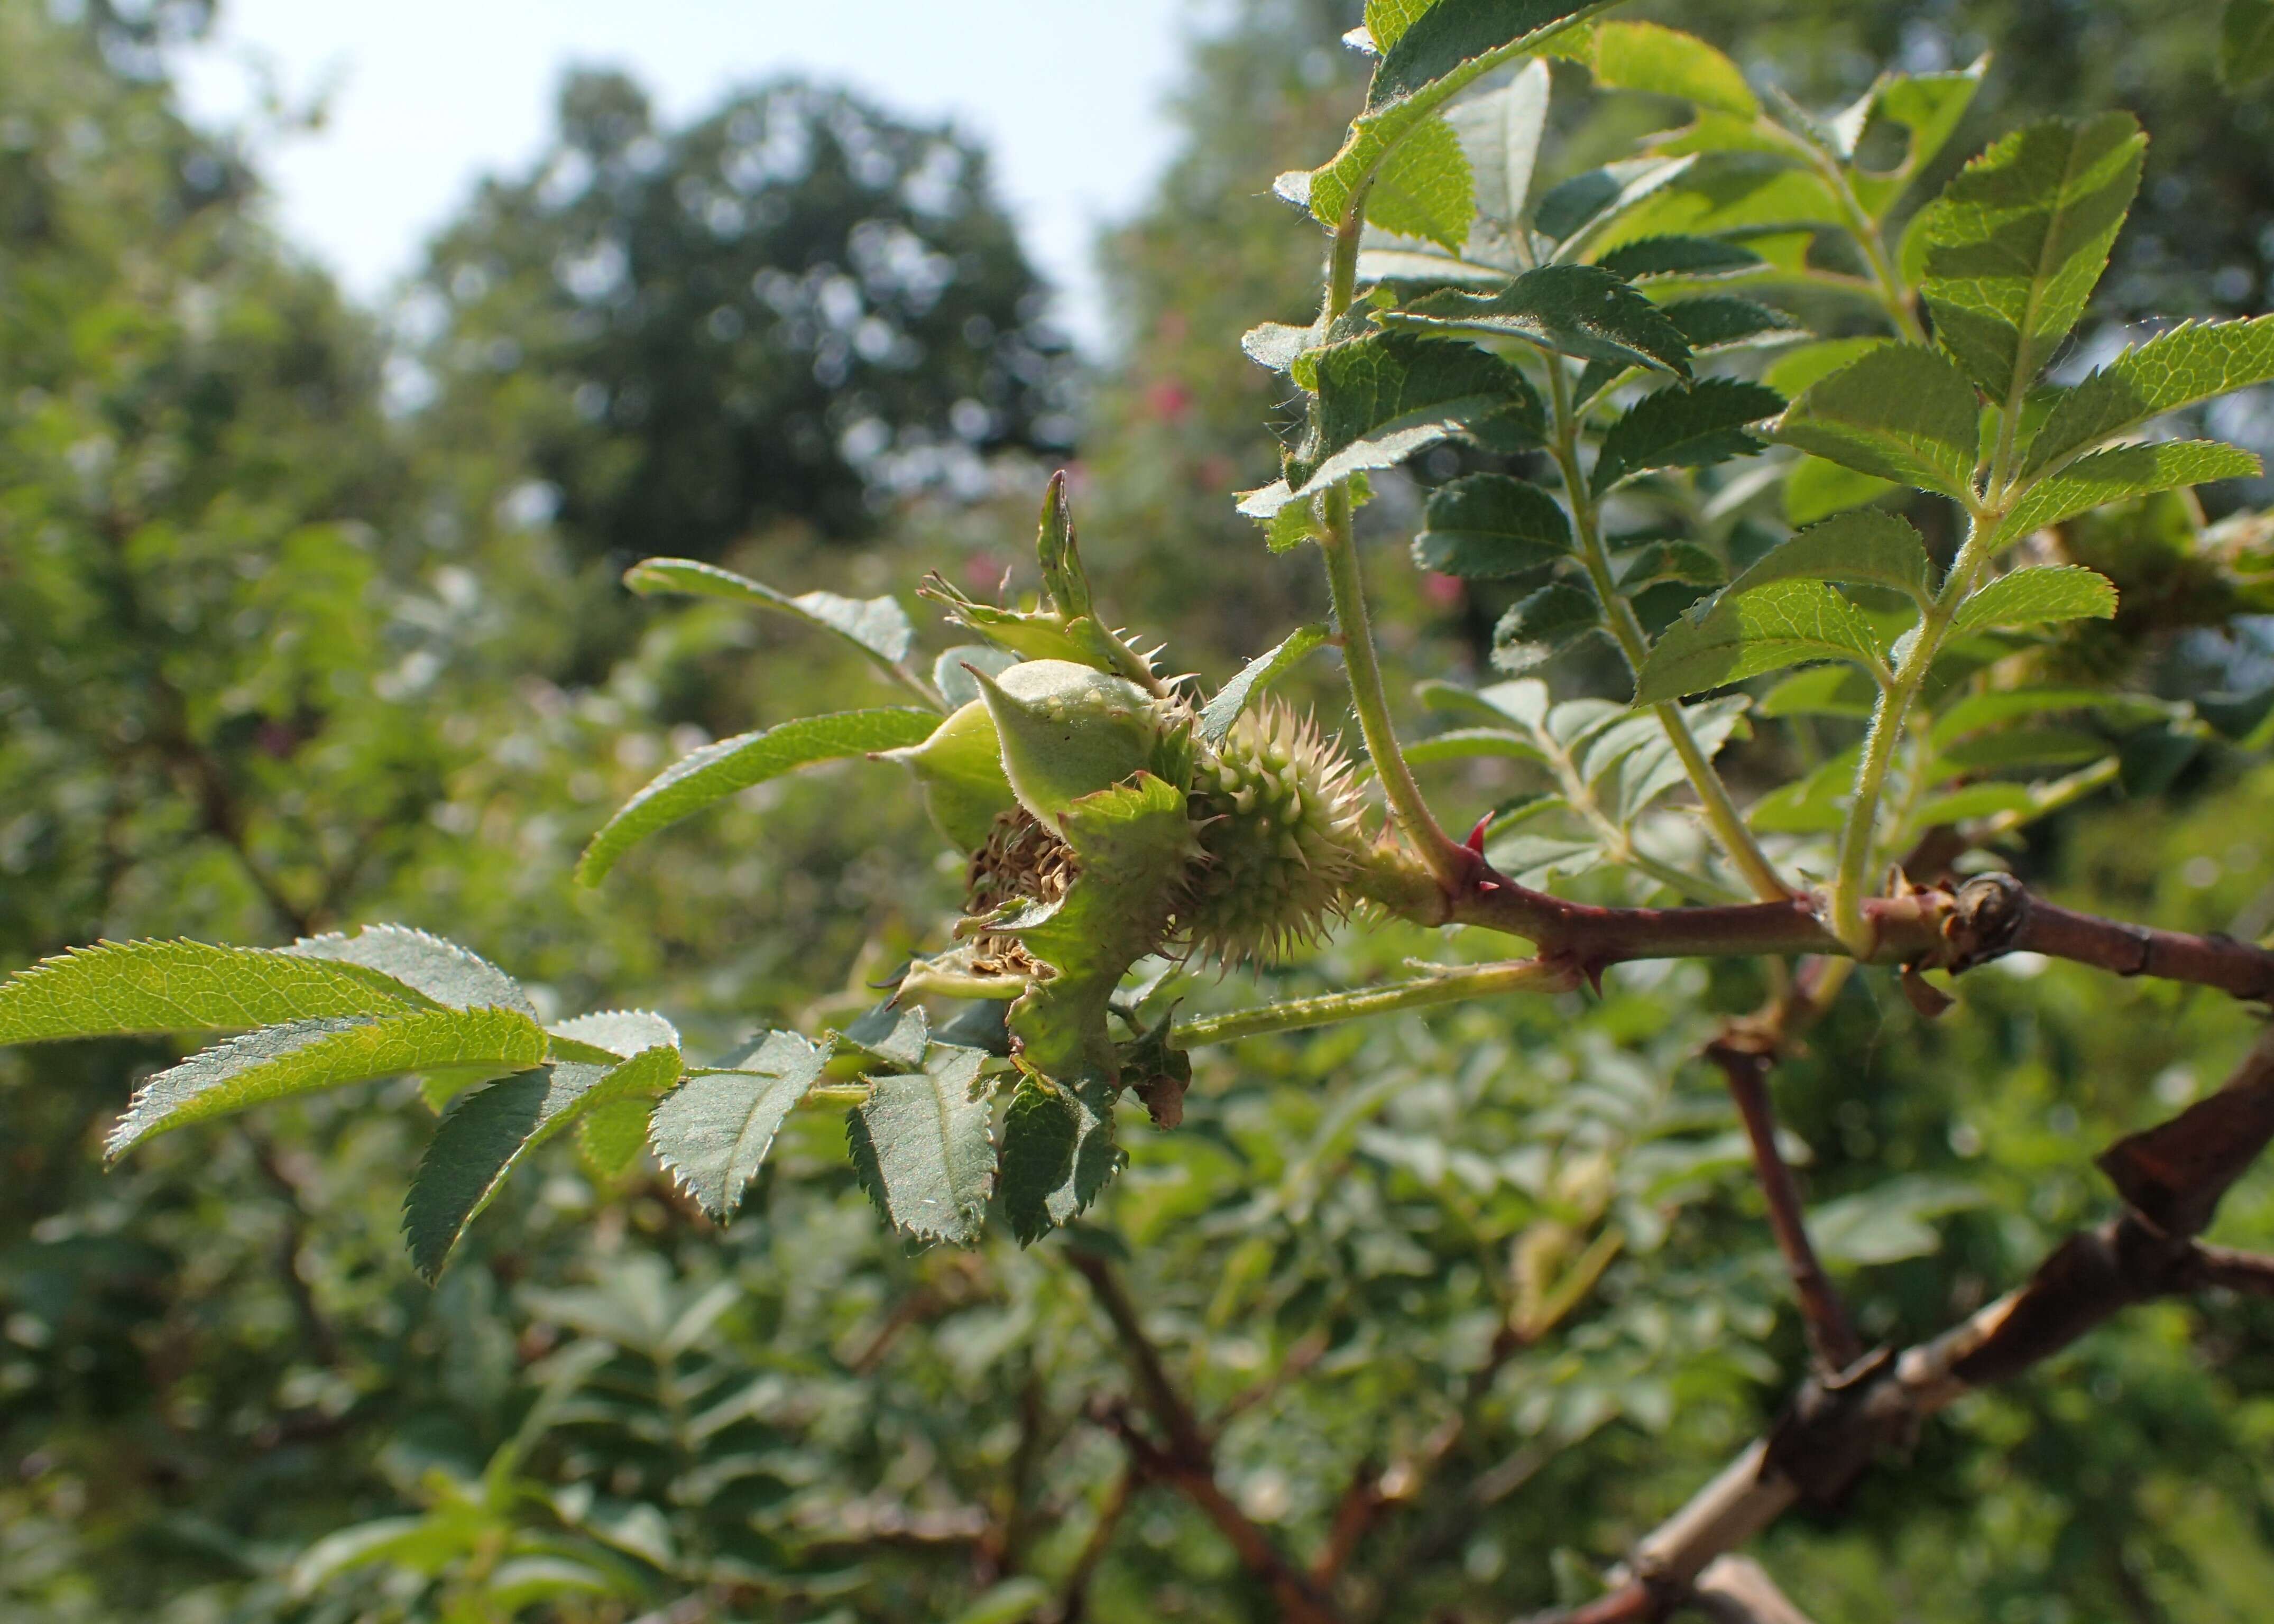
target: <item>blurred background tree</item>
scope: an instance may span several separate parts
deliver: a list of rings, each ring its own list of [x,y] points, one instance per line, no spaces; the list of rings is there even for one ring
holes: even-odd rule
[[[671,755],[814,706],[749,672],[753,628],[729,611],[636,609],[612,584],[629,556],[659,551],[749,563],[769,579],[871,594],[950,545],[976,590],[1022,555],[1040,477],[1081,417],[1079,509],[1106,595],[1214,678],[1321,608],[1310,574],[1268,558],[1225,493],[1269,478],[1274,378],[1238,354],[1246,326],[1307,316],[1320,243],[1264,181],[1331,143],[1364,66],[1338,43],[1355,4],[1240,0],[1193,47],[1177,156],[1148,208],[1104,243],[1116,350],[1079,378],[971,146],[824,87],[777,83],[672,131],[621,75],[570,79],[553,148],[445,229],[394,338],[260,225],[257,163],[173,111],[165,56],[203,10],[0,2],[0,965],[108,935],[267,940],[383,917],[441,929],[528,974],[559,1008],[653,1004],[718,1047],[776,1012],[859,1007],[916,923],[955,891],[847,767],[779,786],[662,839],[596,897],[567,879],[584,835]],[[401,1261],[391,1191],[428,1128],[407,1090],[381,1115],[318,1100],[99,1172],[97,1141],[132,1079],[171,1053],[136,1043],[0,1056],[0,1613],[44,1620],[625,1617],[667,1603],[691,1619],[1261,1619],[1272,1607],[1186,1501],[1133,1480],[1097,1402],[1128,1387],[1111,1332],[1061,1247],[913,1256],[877,1230],[823,1122],[782,1149],[734,1228],[714,1231],[659,1181],[525,1180],[430,1294]],[[1712,1012],[1751,1007],[1755,987],[1624,974],[1579,1023],[1548,1007],[1475,1011],[1210,1053],[1184,1134],[1148,1139],[1080,1244],[1126,1270],[1169,1359],[1221,1428],[1217,1456],[1246,1515],[1300,1550],[1323,1541],[1344,1484],[1465,1418],[1348,1583],[1362,1617],[1498,1619],[1549,1601],[1685,1493],[1780,1398],[1802,1360],[1724,1104],[1689,1059]],[[1834,1528],[1784,1527],[1764,1556],[1825,1617],[2005,1620],[2252,1620],[2273,1579],[2264,1306],[2129,1320],[2020,1388],[1969,1401]],[[1968,1024],[1932,1026],[1859,990],[1835,1010],[1823,1051],[1873,1056],[1865,1078],[1795,1067],[1780,1101],[1851,1238],[1833,1256],[1871,1335],[1915,1335],[1993,1292],[2103,1200],[2076,1152],[2211,1084],[2242,1019],[2165,989],[2108,989],[2058,968],[1969,982]],[[2038,0],[1744,6],[1654,6],[1815,102],[1856,93],[1878,69],[1999,58],[1953,160],[2040,111],[2130,105],[2156,139],[2101,317],[2264,309],[2274,245],[2268,104],[2214,85],[2216,8]],[[2109,801],[2051,824],[2021,861],[2067,898],[2190,929],[2265,927],[2274,885],[2266,772],[2206,754],[2179,818],[2152,828]],[[1385,555],[1374,569],[1408,676],[1468,669],[1485,608]],[[1600,1299],[1469,1395],[1500,1295],[1601,1244]],[[1344,975],[1439,948],[1420,934],[1337,947]],[[2233,1203],[2233,1239],[2274,1236],[2274,1190],[2257,1178]],[[384,1517],[388,1554],[361,1568],[321,1535]],[[1862,1198],[1890,1167],[1909,1174],[1894,1202]],[[848,680],[817,643],[813,689]]]

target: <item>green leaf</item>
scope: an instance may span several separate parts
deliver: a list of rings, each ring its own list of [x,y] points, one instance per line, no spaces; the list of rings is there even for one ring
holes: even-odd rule
[[[1714,238],[1681,236],[1657,236],[1628,242],[1602,254],[1596,263],[1623,280],[1634,282],[1672,277],[1703,280],[1748,275],[1767,270],[1769,265],[1759,255],[1741,245]]]
[[[1455,760],[1495,757],[1544,763],[1547,759],[1540,748],[1522,734],[1501,727],[1457,728],[1411,741],[1404,748],[1410,763],[1425,765]]]
[[[151,1135],[299,1093],[435,1069],[477,1066],[511,1071],[537,1064],[546,1054],[546,1035],[531,1018],[516,1011],[484,1009],[417,1011],[375,1017],[327,1017],[269,1026],[207,1049],[145,1081],[106,1142],[106,1156],[114,1159]]]
[[[2100,507],[2135,497],[2222,479],[2255,477],[2263,467],[2257,456],[2233,447],[2210,441],[2179,441],[2122,447],[2088,455],[2029,487],[1991,538],[1995,546]]]
[[[1683,336],[1693,354],[1709,354],[1804,342],[1811,335],[1796,318],[1754,301],[1723,294],[1669,301],[1659,307]]]
[[[1929,734],[1930,742],[1939,749],[1972,733],[2023,718],[2074,710],[2088,710],[2107,715],[2116,726],[2145,724],[2165,718],[2169,708],[2162,702],[2143,695],[2098,689],[2061,688],[2002,689],[1966,695],[1936,718]]]
[[[929,1018],[922,1005],[889,1002],[877,1005],[845,1026],[840,1034],[847,1044],[900,1069],[920,1069],[931,1040]]]
[[[1502,88],[1460,102],[1444,115],[1459,138],[1473,177],[1476,210],[1503,238],[1512,236],[1527,204],[1550,98],[1551,79],[1545,61],[1531,60]]]
[[[1009,649],[986,644],[960,644],[945,650],[935,662],[932,683],[952,711],[981,699],[981,688],[974,669],[995,678],[1020,660],[1019,654]]]
[[[1039,1612],[1050,1598],[1050,1591],[1040,1581],[1022,1576],[997,1583],[947,1624],[1021,1624]],[[1385,10],[1392,9],[1393,0],[1369,0],[1367,13],[1370,19],[1378,6]],[[1407,8],[1418,10],[1413,0],[1404,0]]]
[[[1629,826],[1658,799],[1688,781],[1688,768],[1661,725],[1645,739],[1620,766],[1615,817],[1623,826]],[[1709,760],[1715,758],[1738,732],[1753,701],[1745,695],[1735,695],[1683,708],[1686,724],[1693,739]]]
[[[1816,384],[1861,359],[1864,356],[1893,342],[1882,336],[1849,339],[1820,340],[1788,351],[1776,358],[1763,372],[1763,381],[1788,397],[1796,397]]]
[[[1803,528],[1833,515],[1874,501],[1889,492],[1901,488],[1892,482],[1811,456],[1797,457],[1783,482],[1782,501],[1787,522],[1796,528]]]
[[[857,1176],[880,1211],[897,1229],[914,1236],[965,1244],[978,1239],[996,1178],[991,1091],[980,1079],[985,1056],[977,1051],[936,1044],[924,1071],[870,1078],[869,1097],[847,1114],[848,1141]]]
[[[1252,517],[1268,518],[1291,502],[1321,492],[1356,471],[1396,464],[1417,452],[1494,418],[1536,444],[1545,432],[1544,409],[1517,368],[1468,344],[1430,340],[1408,333],[1382,333],[1314,351],[1320,410],[1317,428],[1290,462],[1290,480],[1243,500],[1239,509]]]
[[[1719,687],[1759,673],[1814,660],[1840,659],[1876,669],[1880,663],[1878,643],[1862,614],[1830,586],[1814,581],[1779,580],[1735,597],[1724,596],[1702,620],[1677,619],[1651,651],[1637,680],[1636,704],[1657,703]]]
[[[1690,387],[1663,388],[1638,402],[1607,430],[1590,483],[1598,496],[1626,479],[1656,468],[1706,466],[1735,457],[1755,455],[1766,447],[1746,427],[1776,415],[1786,405],[1783,397],[1761,385],[1734,379],[1711,377]]]
[[[1467,241],[1474,206],[1474,179],[1467,156],[1451,125],[1441,117],[1422,120],[1384,161],[1366,203],[1367,220],[1386,231],[1437,243],[1457,253]]]
[[[1969,773],[2072,766],[2098,760],[2112,753],[2116,746],[2107,740],[2079,730],[2064,728],[2026,728],[1989,733],[1953,745],[1939,754],[1931,771],[1939,778]]]
[[[1684,157],[1622,160],[1576,176],[1556,185],[1540,198],[1533,214],[1533,228],[1558,244],[1559,252],[1567,257],[1689,172],[1696,160]]]
[[[534,1018],[536,1011],[525,990],[511,976],[468,950],[411,928],[385,924],[365,927],[353,936],[330,934],[299,940],[282,952],[379,971],[440,1004],[453,1008],[494,1007],[515,1010]]]
[[[1377,52],[1384,52],[1393,47],[1414,20],[1435,4],[1437,0],[1367,0],[1363,11],[1364,24]]]
[[[624,1099],[660,1094],[681,1076],[681,1059],[676,1048],[657,1048],[609,1066],[561,1061],[503,1079],[463,1097],[445,1116],[418,1169],[405,1199],[403,1226],[415,1267],[431,1282],[437,1277],[459,1238],[528,1154],[584,1113]]]
[[[2274,0],[2227,0],[2222,16],[2218,65],[2221,80],[2231,91],[2242,89],[2274,74]]]
[[[2082,124],[2052,119],[2012,133],[1969,164],[1925,212],[1926,273],[1923,291],[1933,315],[1937,339],[1993,401],[2004,402],[2029,387],[2074,327],[2099,277],[2137,186],[2146,139],[2133,115],[2117,110]]]
[[[428,997],[379,971],[269,950],[223,947],[184,940],[101,944],[47,959],[0,983],[0,1045],[96,1036],[245,1030],[300,1019],[388,1015],[434,1006]]]
[[[1800,532],[1779,545],[1731,583],[1724,597],[1737,595],[1777,580],[1810,579],[1892,588],[1924,603],[1932,594],[1934,568],[1916,530],[1901,517],[1874,510],[1859,510],[1841,515]]]
[[[1095,1079],[1067,1087],[1030,1075],[1021,1079],[1006,1113],[1001,1171],[1005,1211],[1017,1239],[1028,1244],[1083,1213],[1118,1169],[1123,1159],[1113,1135],[1111,1086]]]
[[[1654,24],[1638,22],[1610,22],[1599,26],[1593,64],[1596,81],[1604,87],[1642,91],[1681,98],[1704,107],[1748,119],[1760,116],[1761,104],[1746,83],[1742,71],[1727,56],[1696,36]]]
[[[632,568],[624,577],[626,587],[643,595],[666,592],[719,598],[771,609],[838,635],[888,668],[899,667],[913,646],[914,628],[904,608],[890,596],[856,601],[829,591],[811,591],[794,597],[716,566],[686,559],[658,558],[644,560]]]
[[[655,1106],[649,1127],[649,1141],[675,1183],[716,1221],[723,1223],[733,1214],[760,1169],[781,1124],[819,1079],[829,1051],[789,1031],[769,1033],[743,1061],[730,1068],[698,1071]]]
[[[1874,170],[1856,162],[1850,165],[1850,187],[1872,219],[1881,222],[1919,174],[1947,144],[1978,90],[1991,60],[1985,54],[1967,69],[1916,75],[1885,74],[1866,96],[1871,124],[1894,124],[1907,131],[1904,154],[1892,168]]]
[[[1606,270],[1586,265],[1552,265],[1529,270],[1494,294],[1474,294],[1450,288],[1428,294],[1402,309],[1383,312],[1383,321],[1429,331],[1478,334],[1492,337],[1521,339],[1547,350],[1622,366],[1641,366],[1684,377],[1690,374],[1690,351],[1681,332],[1659,306]]]
[[[1822,666],[1803,671],[1780,682],[1761,698],[1758,708],[1762,714],[1774,718],[1803,715],[1830,715],[1860,718],[1871,716],[1878,697],[1878,688],[1865,673],[1848,666]]]
[[[2062,395],[2029,445],[2022,471],[2028,476],[2101,441],[2135,430],[2156,417],[2241,388],[2274,381],[2274,313],[2240,321],[2182,325],[2127,351]]]
[[[1891,342],[1870,350],[1858,359],[1811,386],[1789,407],[1773,432],[1773,438],[1846,468],[1969,500],[1980,448],[1979,417],[1975,391],[1955,367],[1933,350]]]
[[[1273,682],[1330,639],[1331,628],[1325,623],[1315,622],[1299,628],[1272,650],[1249,662],[1209,700],[1201,712],[1201,734],[1211,744],[1219,744],[1227,737],[1253,695]]]
[[[1385,51],[1367,94],[1369,111],[1424,94],[1448,98],[1484,72],[1534,48],[1550,36],[1608,6],[1562,0],[1458,0],[1424,8]]]
[[[614,814],[586,846],[576,871],[580,883],[596,885],[630,846],[659,830],[753,785],[818,761],[864,756],[920,743],[941,725],[937,713],[915,708],[885,708],[805,718],[713,743],[689,753],[650,783]]]
[[[2022,628],[2075,619],[2113,618],[2119,604],[2115,585],[2096,571],[2075,565],[2029,567],[2010,572],[1976,591],[1961,605],[1950,628],[1954,635],[1999,628]]]
[[[1306,176],[1299,193],[1317,220],[1330,229],[1338,227],[1352,199],[1369,182],[1389,154],[1413,129],[1495,67],[1550,42],[1556,34],[1612,4],[1615,0],[1465,0],[1463,4],[1438,5],[1417,16],[1387,50],[1370,84],[1367,110],[1352,124],[1344,146],[1332,160]]]
[[[1808,1229],[1820,1255],[1826,1262],[1854,1267],[1881,1265],[1935,1253],[1941,1244],[1931,1221],[1985,1204],[1984,1195],[1974,1186],[1951,1179],[1909,1175],[1888,1180],[1864,1192],[1821,1204],[1811,1215]]]
[[[682,1048],[679,1031],[666,1018],[647,1011],[614,1011],[591,1013],[557,1024],[547,1030],[554,1040],[553,1053],[570,1058],[602,1061],[607,1055],[624,1059],[656,1047]],[[559,1039],[595,1051],[588,1054],[567,1054]]]
[[[1500,579],[1519,575],[1570,555],[1572,541],[1569,521],[1555,499],[1539,487],[1504,475],[1479,474],[1455,480],[1431,492],[1426,507],[1425,527],[1412,544],[1414,560],[1421,568],[1466,579]]]
[[[1555,583],[1530,595],[1509,610],[1495,628],[1491,660],[1496,669],[1518,676],[1546,663],[1601,625],[1600,609],[1592,592],[1570,583]]]
[[[1652,194],[1618,211],[1618,220],[1600,233],[1607,247],[1661,234],[1707,236],[1744,232],[1758,244],[1759,232],[1779,228],[1801,229],[1835,225],[1845,216],[1842,206],[1818,176],[1790,167],[1788,156],[1743,154],[1729,157],[1706,157],[1653,191]],[[1700,122],[1722,117],[1708,113]]]
[[[1645,545],[1626,560],[1621,569],[1618,583],[1622,594],[1631,597],[1653,586],[1670,583],[1711,588],[1722,586],[1728,579],[1727,571],[1715,555],[1696,544],[1659,541]]]

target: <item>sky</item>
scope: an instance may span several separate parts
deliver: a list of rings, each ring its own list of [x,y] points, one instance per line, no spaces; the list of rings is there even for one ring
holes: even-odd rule
[[[523,169],[546,142],[555,86],[570,65],[606,64],[629,69],[674,122],[704,109],[729,87],[793,71],[846,83],[903,114],[950,120],[993,152],[998,187],[1040,268],[1063,293],[1056,316],[1087,349],[1098,350],[1108,333],[1092,262],[1097,229],[1136,210],[1172,148],[1167,107],[1187,31],[1205,23],[1206,0],[224,0],[220,29],[181,64],[182,91],[192,115],[225,126],[245,124],[271,86],[289,106],[322,94],[328,115],[320,128],[262,143],[280,227],[365,301],[378,304],[418,264],[425,240],[455,212],[482,173]]]

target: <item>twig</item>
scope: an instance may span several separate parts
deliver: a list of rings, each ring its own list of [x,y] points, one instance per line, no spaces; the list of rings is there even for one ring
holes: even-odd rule
[[[1212,1522],[1249,1572],[1269,1586],[1290,1624],[1342,1624],[1338,1615],[1321,1590],[1281,1552],[1272,1539],[1226,1495],[1216,1478],[1211,1444],[1193,1411],[1170,1379],[1157,1350],[1143,1329],[1136,1309],[1108,1259],[1093,1252],[1069,1248],[1067,1259],[1084,1277],[1114,1328],[1148,1414],[1168,1440],[1165,1448],[1147,1437],[1118,1403],[1105,1406],[1098,1417],[1119,1437],[1133,1470],[1145,1478],[1178,1490]]]
[[[1798,1297],[1811,1351],[1821,1372],[1833,1372],[1849,1368],[1864,1351],[1841,1297],[1820,1264],[1806,1230],[1802,1199],[1795,1176],[1777,1145],[1777,1126],[1766,1084],[1780,1033],[1750,1045],[1735,1031],[1726,1033],[1707,1049],[1708,1056],[1722,1072],[1750,1142],[1772,1230]]]
[[[1208,1466],[1182,1461],[1146,1437],[1124,1411],[1110,1410],[1106,1418],[1128,1453],[1133,1468],[1148,1479],[1178,1490],[1212,1522],[1250,1573],[1269,1585],[1288,1624],[1343,1624],[1339,1615],[1314,1584],[1281,1553],[1270,1538],[1229,1499]]]
[[[1760,1564],[1743,1556],[1724,1556],[1716,1560],[1701,1574],[1695,1588],[1696,1605],[1718,1624],[1810,1624],[1810,1620],[1791,1603]]]
[[[1064,1583],[1058,1603],[1050,1617],[1051,1624],[1080,1624],[1086,1614],[1089,1586],[1133,1497],[1135,1477],[1133,1468],[1126,1464],[1098,1507],[1096,1520]]]
[[[1712,1563],[1742,1546],[1796,1504],[1837,1501],[1884,1446],[1909,1436],[1923,1421],[1973,1389],[2013,1379],[2066,1348],[2125,1308],[2156,1298],[2189,1295],[2212,1284],[2259,1291],[2274,1283],[2274,1261],[2202,1246],[2195,1238],[2210,1222],[2220,1199],[2274,1138],[2274,1032],[2268,1033],[2223,1089],[2158,1127],[2121,1140],[2099,1160],[2127,1204],[2120,1217],[2070,1237],[2046,1258],[2028,1282],[1934,1339],[1803,1386],[1772,1433],[1751,1445],[1675,1515],[1636,1546],[1614,1591],[1585,1608],[1551,1616],[1561,1624],[1597,1624],[1662,1619],[1684,1601]]]

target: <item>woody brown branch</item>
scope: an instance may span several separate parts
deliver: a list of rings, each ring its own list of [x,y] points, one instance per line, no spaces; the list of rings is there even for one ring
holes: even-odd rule
[[[1271,1538],[1232,1501],[1216,1480],[1210,1441],[1193,1411],[1172,1382],[1119,1277],[1104,1257],[1077,1248],[1069,1248],[1066,1258],[1085,1278],[1113,1327],[1137,1385],[1141,1400],[1166,1440],[1165,1447],[1148,1436],[1118,1403],[1103,1407],[1098,1417],[1118,1435],[1138,1477],[1179,1492],[1212,1522],[1249,1572],[1269,1588],[1288,1624],[1343,1624],[1323,1592],[1281,1552]]]
[[[1957,885],[1868,899],[1863,911],[1878,943],[1871,961],[1963,972],[2008,954],[2027,951],[2095,966],[2127,977],[2142,975],[2211,987],[2247,1000],[2274,1001],[2274,951],[2218,935],[2198,936],[2144,927],[2067,910],[2040,898],[2010,876],[1991,873]],[[1520,886],[1479,860],[1434,921],[1470,924],[1523,937],[1538,944],[1541,958],[1570,964],[1592,975],[1619,963],[1647,959],[1751,956],[1848,955],[1821,920],[1814,900],[1685,908],[1612,908],[1577,902]]]
[[[1707,1566],[1746,1544],[1795,1505],[1835,1503],[1879,1453],[1968,1391],[2014,1378],[2068,1346],[2125,1308],[2155,1298],[2191,1295],[2213,1285],[2274,1295],[2274,1261],[2197,1243],[2225,1192],[2274,1139],[2274,1032],[2267,1034],[2223,1089],[2164,1124],[2120,1141],[2098,1160],[2127,1203],[2120,1217],[2071,1237],[2044,1259],[2029,1282],[1935,1339],[1804,1384],[1772,1433],[1749,1447],[1675,1515],[1635,1546],[1617,1586],[1584,1608],[1548,1616],[1554,1624],[1602,1624],[1662,1619],[1689,1600]]]

